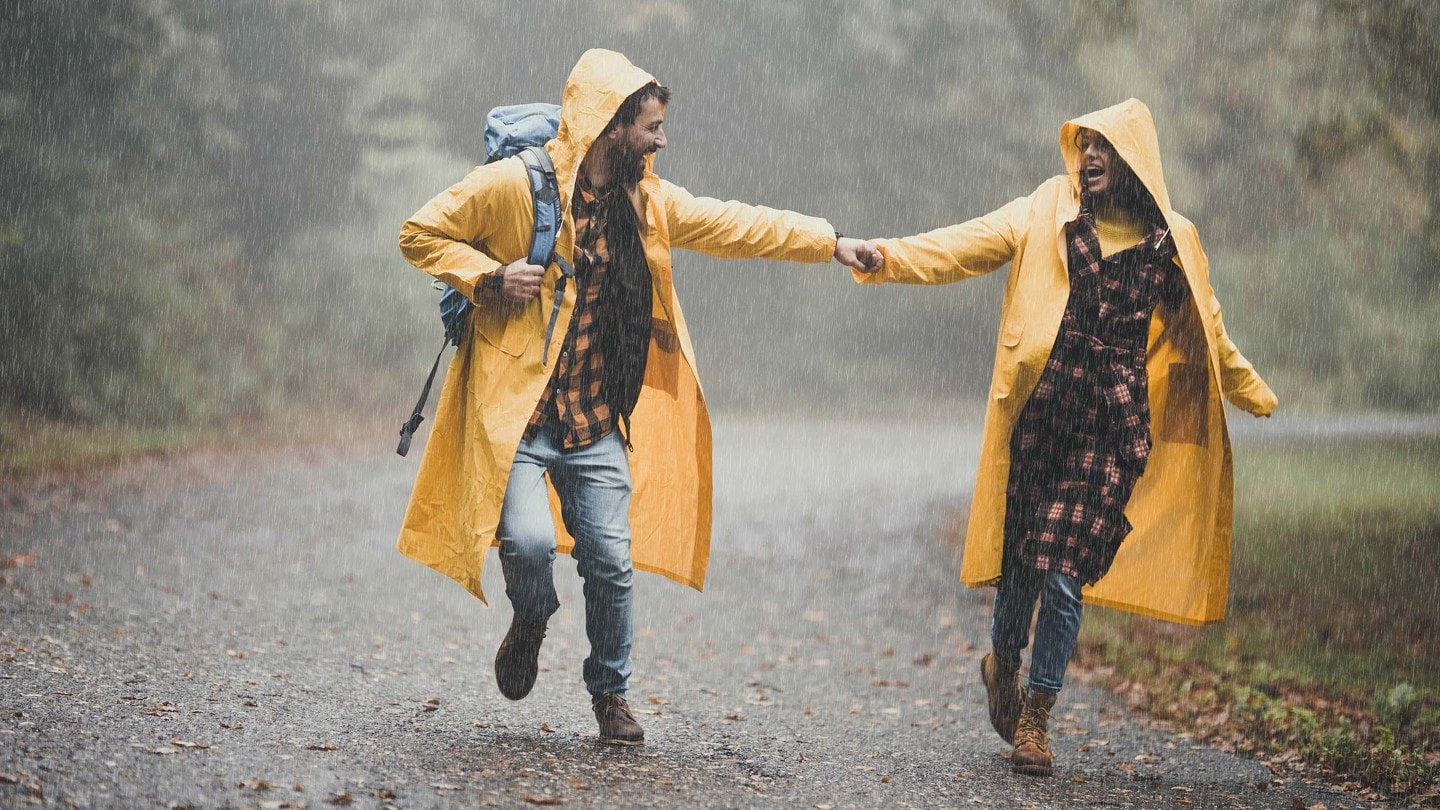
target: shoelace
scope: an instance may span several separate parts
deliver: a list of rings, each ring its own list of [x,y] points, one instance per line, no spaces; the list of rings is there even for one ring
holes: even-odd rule
[[[607,718],[617,714],[627,720],[634,721],[633,715],[628,708],[628,704],[619,699],[607,699],[603,705],[603,711]]]
[[[1018,747],[1027,743],[1033,743],[1043,751],[1048,750],[1046,734],[1040,730],[1042,726],[1048,725],[1048,711],[1037,707],[1028,707],[1022,711],[1019,725],[1015,735],[1015,745]]]

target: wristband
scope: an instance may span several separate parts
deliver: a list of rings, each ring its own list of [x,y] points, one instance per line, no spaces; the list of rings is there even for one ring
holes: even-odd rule
[[[501,293],[503,283],[505,268],[504,264],[486,277],[483,284],[485,290],[490,293],[497,296]]]

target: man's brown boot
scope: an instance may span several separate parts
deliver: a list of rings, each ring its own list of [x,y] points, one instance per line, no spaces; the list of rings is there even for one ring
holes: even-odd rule
[[[644,730],[637,722],[629,709],[626,701],[617,694],[611,693],[593,701],[592,705],[599,727],[599,738],[602,743],[616,745],[639,745],[644,743]]]
[[[1025,699],[1015,734],[1015,747],[1012,756],[1012,771],[1031,776],[1052,776],[1053,755],[1048,746],[1048,720],[1056,699],[1055,695],[1036,691],[1032,688],[1026,692]]]
[[[524,625],[514,616],[508,632],[500,646],[495,659],[495,670],[496,682],[503,696],[511,700],[520,700],[528,695],[536,680],[538,669],[538,654],[546,632],[546,625]]]
[[[982,658],[982,678],[987,690],[989,718],[993,728],[1007,744],[1013,745],[1015,733],[1024,700],[1024,692],[1019,685],[1019,660],[1012,664],[1004,661],[991,652]]]

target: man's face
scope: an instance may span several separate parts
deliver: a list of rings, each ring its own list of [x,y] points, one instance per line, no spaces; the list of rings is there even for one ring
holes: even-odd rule
[[[631,124],[617,127],[607,136],[614,138],[611,148],[611,159],[614,174],[624,182],[631,185],[643,175],[645,158],[668,145],[663,128],[665,108],[658,99],[648,98],[643,102],[635,119]]]
[[[1105,197],[1112,194],[1126,198],[1138,192],[1140,185],[1137,177],[1117,154],[1110,142],[1101,133],[1088,129],[1081,129],[1077,144],[1081,153],[1081,178],[1088,193],[1095,197]]]

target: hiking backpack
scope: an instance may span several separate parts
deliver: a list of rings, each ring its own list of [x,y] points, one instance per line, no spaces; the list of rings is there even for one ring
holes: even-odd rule
[[[538,103],[497,107],[487,114],[484,140],[488,164],[501,159],[518,155],[525,162],[535,219],[527,262],[544,267],[556,262],[562,271],[556,282],[554,301],[546,333],[543,362],[548,365],[548,350],[568,278],[574,277],[574,268],[554,251],[562,221],[558,184],[549,154],[543,148],[543,144],[554,138],[558,131],[560,109],[558,105]],[[423,420],[422,414],[445,349],[452,344],[458,347],[465,337],[473,304],[461,293],[436,279],[432,285],[442,291],[439,307],[444,333],[444,340],[411,415],[401,426],[397,455],[407,455],[414,433]]]

